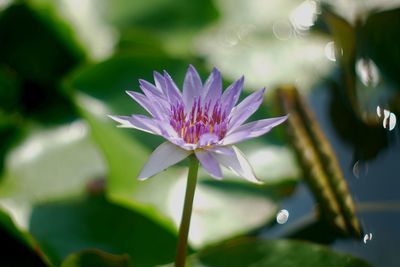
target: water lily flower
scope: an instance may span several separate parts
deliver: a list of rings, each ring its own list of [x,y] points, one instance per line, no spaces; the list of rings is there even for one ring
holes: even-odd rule
[[[244,76],[232,84],[226,90],[222,91],[222,81],[220,73],[215,67],[204,84],[195,68],[190,65],[185,76],[182,93],[178,88],[174,81],[166,71],[162,74],[154,72],[154,85],[144,80],[139,80],[140,87],[144,94],[127,90],[127,94],[146,110],[152,117],[136,114],[129,116],[109,116],[114,120],[120,123],[119,127],[133,128],[164,137],[167,141],[161,144],[152,154],[139,175],[138,179],[146,179],[177,163],[194,153],[203,168],[213,177],[219,179],[223,177],[221,165],[231,170],[240,176],[253,182],[259,182],[250,164],[243,154],[234,144],[263,135],[286,120],[287,116],[263,119],[247,123],[244,122],[261,106],[265,89],[261,89],[251,94],[237,105],[244,81]]]

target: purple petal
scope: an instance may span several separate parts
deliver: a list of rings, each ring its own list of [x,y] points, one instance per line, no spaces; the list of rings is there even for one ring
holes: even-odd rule
[[[207,150],[213,152],[217,154],[229,155],[233,155],[235,154],[231,146],[212,146],[214,147],[207,148]]]
[[[128,128],[133,128],[157,135],[161,135],[161,131],[158,125],[157,121],[154,120],[143,115],[121,116],[113,116],[109,115],[110,118],[120,123],[122,123],[117,127]]]
[[[169,111],[170,110],[166,107],[170,107],[167,97],[154,86],[150,83],[144,80],[140,80],[140,87],[147,97],[148,101],[150,102],[152,106],[154,111],[157,113],[159,118],[165,118]]]
[[[150,83],[144,80],[140,79],[139,81],[140,87],[146,96],[151,97],[156,96],[159,98],[163,99],[165,98],[162,92],[157,87]]]
[[[220,140],[216,134],[209,133],[205,133],[200,136],[198,144],[198,147],[201,147],[209,145],[214,144]]]
[[[203,91],[203,98],[205,95],[205,100],[206,104],[210,100],[215,102],[218,99],[220,99],[222,92],[222,80],[220,72],[215,68],[213,68],[212,72],[206,81]]]
[[[240,96],[241,92],[244,82],[244,76],[241,77],[241,78],[232,84],[226,89],[222,95],[221,99],[221,103],[223,103],[224,107],[228,114],[230,113],[232,109],[236,104]]]
[[[231,170],[241,177],[244,178],[249,181],[256,183],[262,183],[256,177],[253,169],[248,161],[240,150],[236,147],[228,147],[231,151],[230,153],[216,154],[215,155],[216,158],[220,164],[227,168]]]
[[[166,71],[164,71],[164,75],[166,86],[166,94],[169,100],[170,104],[175,104],[173,103],[181,102],[182,100],[181,94],[178,88],[175,83],[170,76]]]
[[[248,123],[241,126],[237,128],[233,131],[228,133],[223,140],[223,145],[228,145],[240,142],[248,139],[257,137],[262,135],[270,131],[274,127],[282,123],[286,120],[288,116],[279,117],[260,120]]]
[[[253,93],[247,97],[237,106],[232,110],[231,115],[231,119],[229,127],[232,130],[239,126],[245,121],[258,109],[261,104],[263,100],[263,95],[265,91],[265,87]]]
[[[179,162],[184,159],[192,153],[191,151],[184,150],[175,145],[168,142],[164,142],[153,152],[141,171],[137,179],[143,180],[148,178],[169,167]]]
[[[160,121],[159,124],[160,130],[161,128],[162,135],[166,138],[179,138],[178,134],[177,133],[173,128],[168,121]]]
[[[167,92],[165,78],[159,73],[155,71],[153,73],[154,81],[156,86],[160,91],[164,93],[165,96],[167,96]]]
[[[213,177],[217,179],[222,179],[223,177],[221,169],[217,160],[214,156],[213,153],[206,150],[197,150],[199,151],[195,151],[196,156],[199,160],[204,169]]]
[[[131,91],[126,91],[127,94],[132,98],[141,106],[154,117],[157,117],[158,111],[157,113],[157,109],[154,108],[152,101],[151,101],[144,95],[137,92]]]
[[[183,85],[183,99],[185,106],[189,108],[190,109],[192,105],[195,98],[199,96],[202,92],[202,83],[199,75],[195,68],[191,65],[189,65],[189,67],[186,73],[186,74]]]

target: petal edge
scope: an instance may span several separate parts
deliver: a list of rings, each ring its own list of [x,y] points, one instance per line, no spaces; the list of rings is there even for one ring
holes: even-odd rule
[[[148,160],[143,167],[138,177],[139,180],[144,180],[171,166],[179,162],[184,159],[192,153],[191,151],[184,150],[173,144],[169,142],[164,142],[153,151]]]

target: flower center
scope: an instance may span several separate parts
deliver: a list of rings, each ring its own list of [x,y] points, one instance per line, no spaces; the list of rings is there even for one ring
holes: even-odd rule
[[[211,100],[203,104],[200,97],[195,99],[189,112],[185,114],[185,107],[183,103],[179,103],[171,106],[171,112],[170,123],[177,133],[186,143],[193,144],[197,144],[203,134],[213,134],[220,140],[226,135],[228,120],[225,112],[222,107],[220,100],[217,100],[213,106],[212,110],[210,109],[211,105]]]

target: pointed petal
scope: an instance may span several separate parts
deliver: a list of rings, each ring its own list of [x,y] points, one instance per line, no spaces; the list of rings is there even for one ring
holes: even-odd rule
[[[244,76],[241,77],[241,78],[229,86],[224,92],[221,98],[221,103],[223,103],[224,107],[228,114],[230,113],[232,109],[236,104],[240,96],[241,92],[244,82]]]
[[[166,94],[170,103],[182,102],[182,99],[181,94],[178,88],[173,80],[169,74],[165,71],[164,70],[164,75],[166,86]]]
[[[153,107],[155,112],[160,116],[157,117],[165,118],[167,113],[168,113],[170,105],[168,101],[168,98],[153,85],[150,83],[144,80],[139,80],[140,86],[140,87],[144,93],[147,97],[148,101],[152,104]]]
[[[219,154],[215,154],[215,156],[219,163],[225,167],[231,170],[241,177],[244,178],[249,181],[256,183],[262,183],[261,181],[256,178],[254,171],[250,164],[245,157],[241,151],[236,147],[232,146],[231,148],[230,146],[231,152],[229,153]]]
[[[157,116],[158,113],[156,108],[155,108],[153,103],[144,95],[134,91],[126,91],[127,94],[133,99],[148,112],[154,117],[158,117]]]
[[[222,142],[224,145],[228,145],[240,142],[248,139],[257,137],[262,135],[270,131],[274,127],[284,122],[288,118],[287,114],[286,116],[279,117],[260,120],[252,122],[242,125],[226,135]]]
[[[214,156],[213,153],[205,150],[197,150],[199,151],[195,151],[196,156],[199,160],[204,169],[214,178],[218,179],[222,179],[223,177],[221,169],[217,160]]]
[[[151,97],[156,96],[159,98],[164,99],[164,95],[162,93],[157,87],[150,83],[142,79],[139,80],[140,87],[145,95],[148,97]]]
[[[231,119],[229,127],[232,130],[239,126],[245,121],[258,109],[261,104],[263,100],[263,96],[265,91],[265,87],[253,93],[247,97],[237,106],[232,110],[231,115]]]
[[[165,78],[161,74],[156,71],[154,71],[153,74],[155,84],[158,89],[166,96],[167,96],[167,92]]]
[[[130,116],[122,116],[108,115],[108,117],[121,124],[119,125],[118,126],[118,127],[125,128],[129,128],[133,127],[130,122]]]
[[[117,127],[126,128],[133,128],[153,134],[160,135],[161,135],[161,131],[158,125],[157,121],[154,120],[143,115],[121,116],[115,116],[109,115],[110,118],[120,123],[122,123]]]
[[[203,91],[203,97],[205,97],[205,103],[206,103],[211,100],[215,102],[218,99],[220,99],[222,92],[222,80],[221,75],[218,69],[214,68],[213,68],[212,72],[206,81]]]
[[[151,155],[149,159],[139,174],[138,179],[143,180],[148,178],[169,167],[179,162],[184,159],[192,153],[191,151],[184,150],[175,145],[169,142],[165,142],[159,146]]]
[[[183,99],[185,106],[191,108],[192,105],[195,98],[202,94],[202,84],[201,79],[198,73],[195,68],[191,65],[189,65],[189,67],[186,73],[186,74],[183,85]]]

